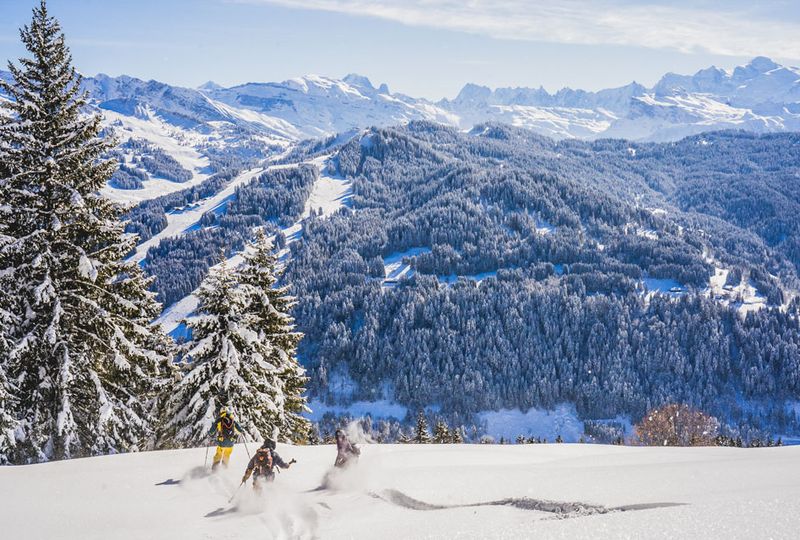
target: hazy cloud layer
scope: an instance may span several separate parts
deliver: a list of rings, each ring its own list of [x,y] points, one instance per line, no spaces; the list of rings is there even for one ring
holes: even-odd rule
[[[800,23],[787,21],[777,10],[774,15],[764,16],[765,11],[753,12],[744,7],[721,9],[682,7],[603,0],[561,0],[557,2],[540,2],[521,0],[228,0],[233,2],[270,4],[303,9],[321,10],[360,16],[376,17],[409,25],[449,29],[490,36],[495,38],[575,44],[608,44],[678,50],[689,53],[701,51],[716,54],[736,56],[766,55],[781,58],[800,59]],[[719,2],[723,7],[739,4]]]

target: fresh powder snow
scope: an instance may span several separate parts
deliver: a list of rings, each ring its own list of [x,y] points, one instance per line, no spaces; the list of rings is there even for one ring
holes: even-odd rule
[[[206,539],[253,538],[278,539],[391,539],[654,538],[669,539],[796,538],[800,506],[800,447],[749,449],[725,448],[653,448],[574,444],[491,445],[362,445],[362,457],[355,469],[328,478],[327,488],[322,484],[337,454],[333,445],[298,447],[278,445],[279,455],[298,461],[256,496],[249,484],[237,489],[250,453],[257,447],[253,442],[235,447],[230,468],[208,477],[204,448],[127,454],[32,465],[0,468],[0,485],[7,486],[0,504],[4,537],[74,540]]]

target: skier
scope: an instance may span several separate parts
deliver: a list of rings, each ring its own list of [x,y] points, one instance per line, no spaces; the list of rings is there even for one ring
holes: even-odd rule
[[[242,429],[240,425],[235,421],[232,415],[225,406],[220,408],[219,415],[209,431],[209,437],[216,435],[217,441],[217,447],[213,458],[212,471],[216,469],[221,461],[227,469],[235,441]]]
[[[354,444],[349,441],[345,433],[339,428],[335,433],[337,449],[337,455],[334,466],[341,469],[346,468],[356,463],[360,454],[360,449]]]
[[[257,451],[250,461],[241,482],[243,485],[253,475],[253,489],[257,491],[261,490],[261,481],[268,482],[273,482],[275,477],[274,468],[289,468],[292,464],[296,462],[294,459],[287,463],[280,456],[275,450],[276,446],[274,441],[267,439]]]

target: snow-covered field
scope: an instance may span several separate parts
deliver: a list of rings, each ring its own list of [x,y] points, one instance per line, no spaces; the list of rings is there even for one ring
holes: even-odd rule
[[[209,478],[203,472],[204,449],[120,455],[25,466],[0,468],[0,517],[3,538],[72,540],[282,538],[359,539],[476,538],[645,538],[708,539],[797,538],[800,521],[800,448],[737,449],[729,448],[646,448],[591,445],[364,445],[359,468],[333,481],[331,489],[317,490],[336,455],[333,446],[278,448],[284,459],[297,459],[297,464],[283,473],[259,498],[248,487],[239,490],[233,506],[226,503],[238,484],[247,460],[244,445],[237,446],[229,469]]]

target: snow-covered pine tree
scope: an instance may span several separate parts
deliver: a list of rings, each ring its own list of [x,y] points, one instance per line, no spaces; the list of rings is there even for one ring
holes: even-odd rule
[[[451,433],[449,427],[445,421],[440,419],[436,423],[434,429],[433,438],[433,442],[439,444],[443,444],[450,443],[452,439]]]
[[[15,430],[17,423],[12,414],[12,408],[10,386],[6,376],[4,366],[0,363],[0,465],[5,465],[10,463],[15,446]],[[1,347],[0,354],[3,354]]]
[[[58,21],[49,15],[44,0],[34,10],[32,22],[19,32],[30,57],[8,65],[14,81],[0,85],[11,98],[0,118],[0,309],[10,313],[14,323],[3,328],[5,342],[10,344],[5,360],[14,394],[12,401],[18,424],[13,462],[39,461],[138,449],[145,445],[151,428],[148,406],[153,382],[165,360],[167,341],[148,324],[161,311],[139,266],[122,262],[135,244],[135,238],[124,233],[120,208],[98,194],[117,166],[113,161],[101,159],[112,143],[99,138],[101,117],[83,115],[86,102]]]
[[[14,318],[10,312],[0,308],[0,465],[9,464],[15,443],[14,430],[17,424],[12,412],[12,408],[10,385],[7,376],[7,360],[11,345],[11,341],[4,330],[14,326]]]
[[[256,239],[245,254],[245,261],[236,273],[246,299],[248,320],[251,328],[258,333],[260,341],[271,345],[268,361],[277,370],[282,392],[282,399],[276,403],[277,417],[272,421],[278,432],[278,439],[283,441],[302,442],[307,438],[311,425],[300,413],[308,410],[304,393],[308,378],[297,358],[297,346],[303,335],[294,330],[294,320],[290,312],[296,301],[288,293],[288,286],[277,287],[277,262],[271,243],[263,231],[259,231]],[[265,435],[272,432],[259,428],[260,434]]]
[[[243,435],[250,440],[261,437],[273,437],[275,429],[279,424],[285,402],[280,368],[270,362],[275,353],[270,342],[264,340],[253,325],[257,320],[248,314],[249,299],[239,281],[237,272],[231,269],[223,258],[219,265],[211,270],[197,292],[199,301],[198,314],[185,321],[193,336],[185,347],[185,374],[173,389],[163,413],[165,428],[161,443],[165,447],[199,445],[208,439],[207,433],[220,407],[224,405],[230,410],[244,431]]]
[[[417,444],[427,444],[431,442],[431,438],[428,427],[428,423],[424,413],[421,409],[418,414],[414,433],[413,442]]]
[[[400,444],[409,444],[413,441],[412,440],[401,427],[398,432],[397,442]]]
[[[161,412],[163,429],[159,443],[162,447],[188,447],[200,445],[208,440],[208,431],[221,406],[226,406],[246,430],[252,426],[239,413],[246,412],[239,402],[240,396],[258,390],[251,385],[249,370],[250,357],[256,355],[263,360],[268,354],[267,348],[257,341],[255,332],[246,327],[244,298],[222,253],[219,265],[211,269],[196,293],[199,301],[196,315],[183,321],[191,332],[191,338],[183,347],[184,357],[180,367],[183,374],[164,401],[165,406]],[[272,400],[279,391],[274,375],[265,361],[260,360],[267,373],[267,400]]]

